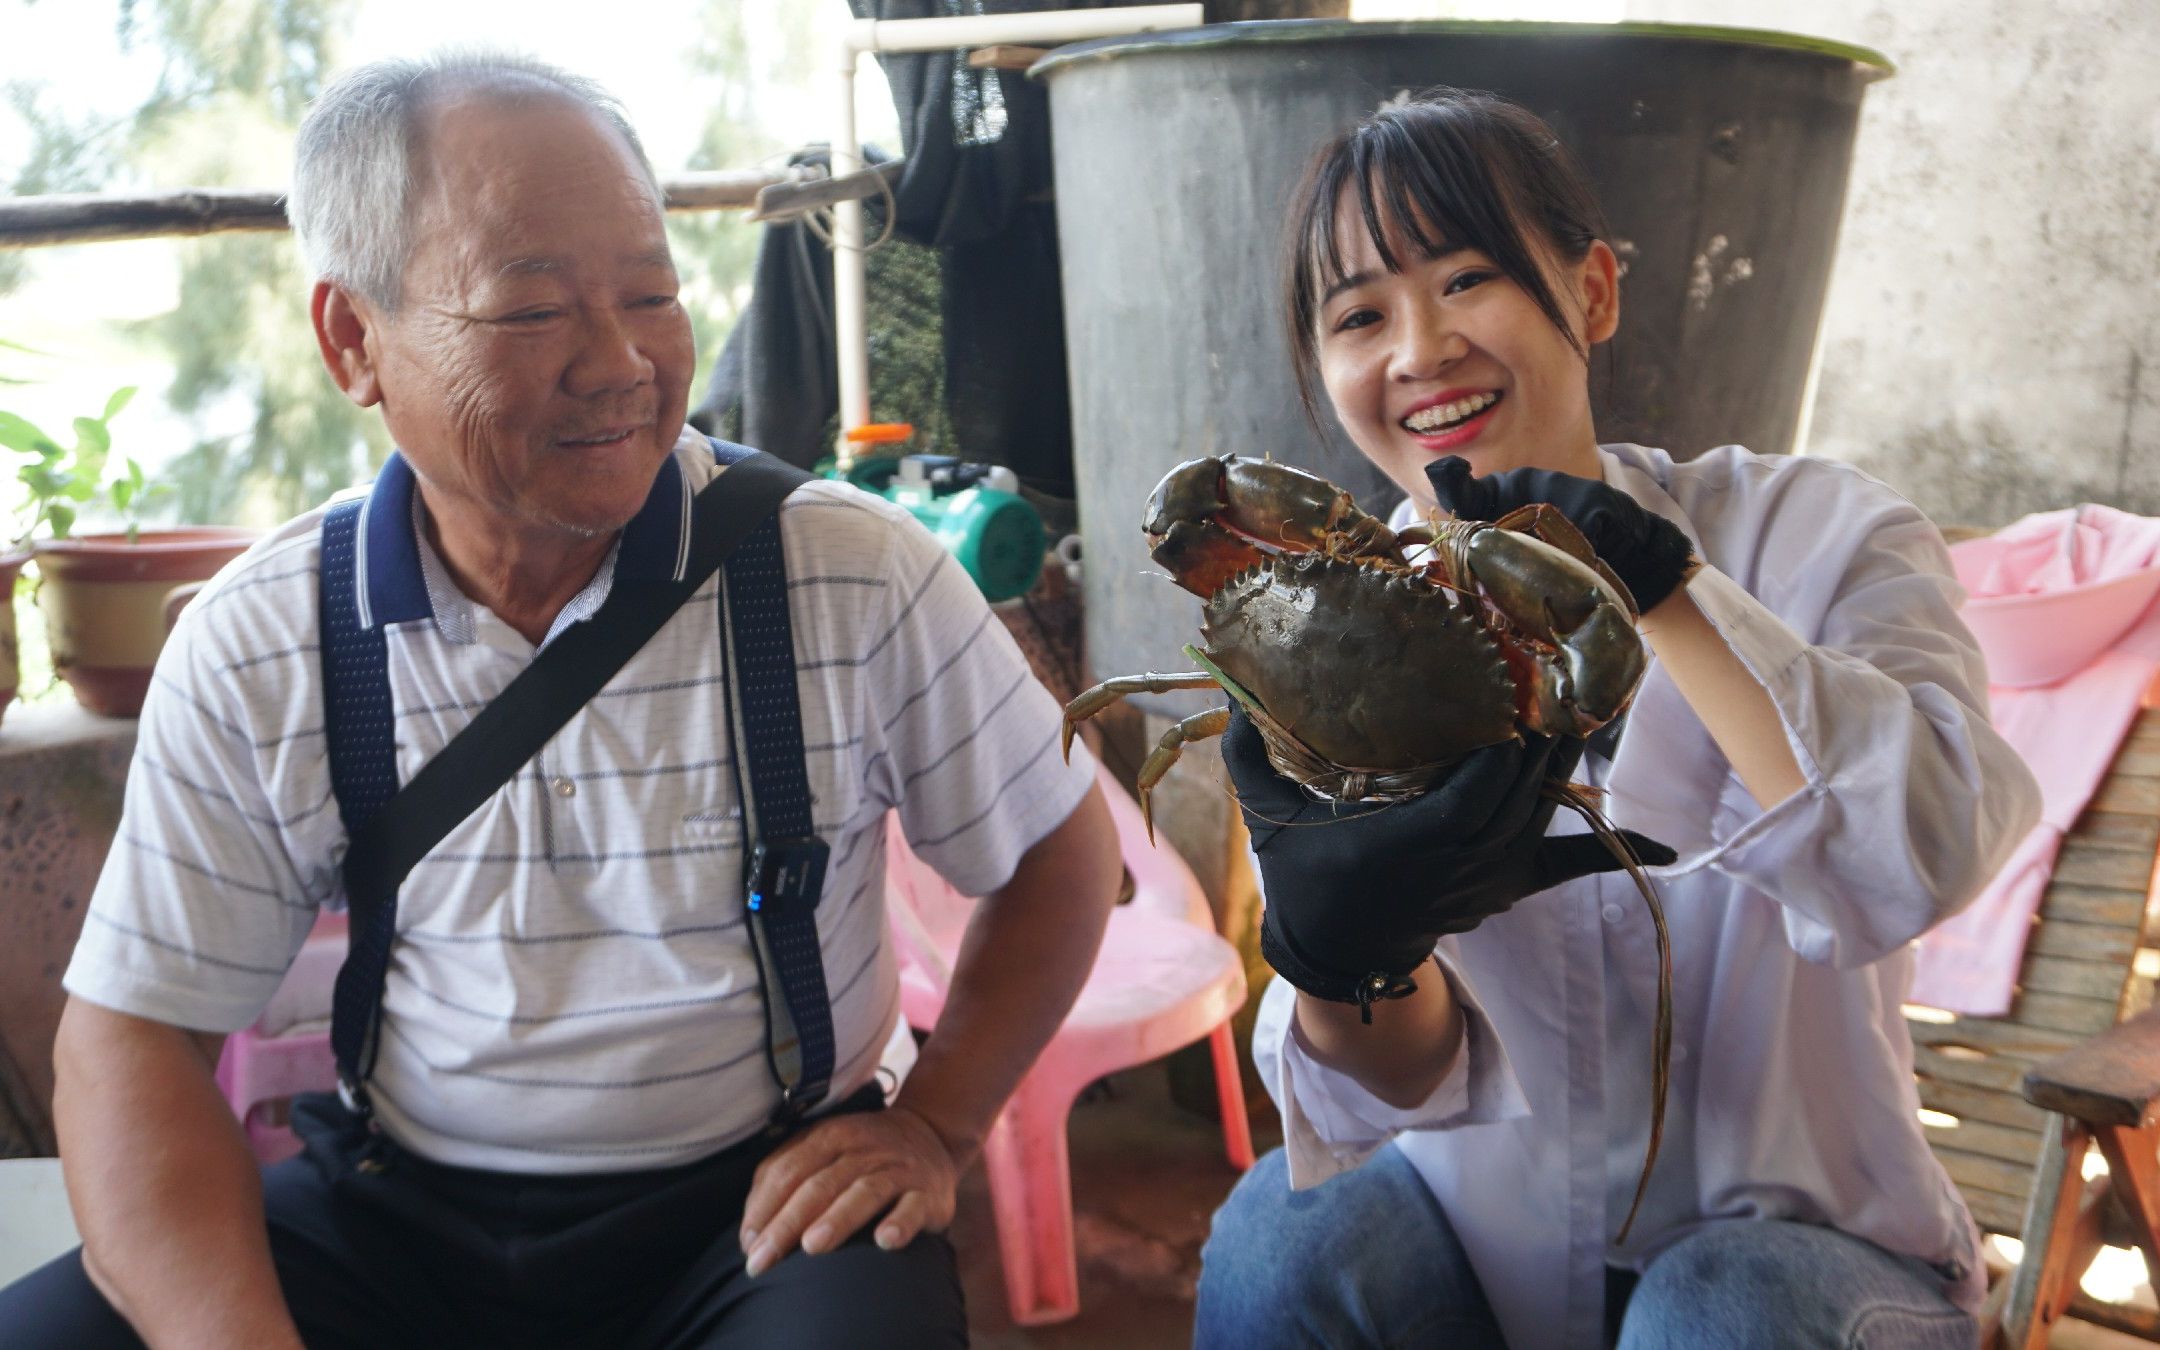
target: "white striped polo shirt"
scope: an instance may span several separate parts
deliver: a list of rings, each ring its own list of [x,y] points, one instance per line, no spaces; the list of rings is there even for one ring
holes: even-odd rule
[[[534,1174],[619,1170],[688,1162],[754,1133],[774,1106],[756,964],[742,920],[741,825],[722,695],[714,579],[508,784],[423,858],[402,888],[372,1095],[393,1138],[445,1163]],[[781,510],[813,815],[833,853],[817,918],[836,1034],[835,1097],[868,1080],[897,1018],[897,976],[882,913],[883,819],[894,808],[913,848],[965,893],[982,894],[1007,881],[1023,853],[1065,819],[1093,780],[1085,755],[1064,766],[1056,749],[1059,710],[963,571],[903,509],[842,484],[819,481],[796,490]],[[123,816],[64,984],[74,996],[193,1030],[233,1032],[259,1015],[323,905],[343,904],[338,867],[346,844],[325,761],[317,616],[319,510],[287,524],[227,568],[187,610],[163,652],[144,711]],[[424,539],[412,472],[395,457],[368,493],[360,568],[364,621],[386,628],[399,769],[405,782],[530,662],[536,648],[458,591]],[[555,631],[595,610],[614,577],[680,575],[691,495],[721,472],[702,438],[688,431],[593,584],[567,607]]]

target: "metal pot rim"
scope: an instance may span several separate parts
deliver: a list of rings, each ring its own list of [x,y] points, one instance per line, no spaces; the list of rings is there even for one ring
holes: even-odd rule
[[[1875,49],[1823,37],[1777,30],[1713,25],[1629,21],[1610,23],[1575,23],[1520,20],[1433,20],[1366,22],[1320,19],[1244,21],[1167,32],[1101,39],[1065,45],[1033,64],[1026,74],[1037,80],[1072,67],[1137,53],[1202,49],[1274,43],[1315,43],[1354,39],[1457,36],[1567,39],[1622,37],[1702,42],[1826,57],[1856,64],[1868,82],[1892,77],[1897,67]]]

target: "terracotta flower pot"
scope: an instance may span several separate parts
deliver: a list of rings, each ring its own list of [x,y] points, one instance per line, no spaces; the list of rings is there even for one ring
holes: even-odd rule
[[[123,535],[90,535],[34,545],[40,575],[39,604],[45,615],[55,667],[85,708],[107,716],[138,716],[166,632],[165,607],[168,594],[178,586],[207,579],[248,547],[257,531],[219,527],[191,527],[164,531],[142,531],[133,544]]]
[[[19,652],[13,601],[16,583],[21,569],[31,556],[28,552],[0,553],[0,718],[4,718],[5,713],[16,697],[20,682]]]

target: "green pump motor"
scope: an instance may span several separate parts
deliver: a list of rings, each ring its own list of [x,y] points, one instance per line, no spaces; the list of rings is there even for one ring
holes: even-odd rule
[[[1009,469],[936,454],[864,455],[843,469],[834,464],[828,474],[883,496],[911,512],[958,561],[990,603],[1011,599],[1029,592],[1039,576],[1047,546],[1046,530],[1037,510],[1017,494],[1017,479]]]

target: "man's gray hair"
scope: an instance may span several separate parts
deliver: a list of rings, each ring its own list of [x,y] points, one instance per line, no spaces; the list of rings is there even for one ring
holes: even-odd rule
[[[412,246],[413,155],[422,114],[433,99],[478,90],[511,98],[560,97],[586,107],[622,136],[659,203],[665,200],[652,166],[620,103],[596,82],[529,57],[483,50],[445,52],[418,59],[383,59],[346,72],[316,99],[299,129],[287,209],[306,261],[315,276],[336,282],[394,312],[399,305],[402,275]]]

